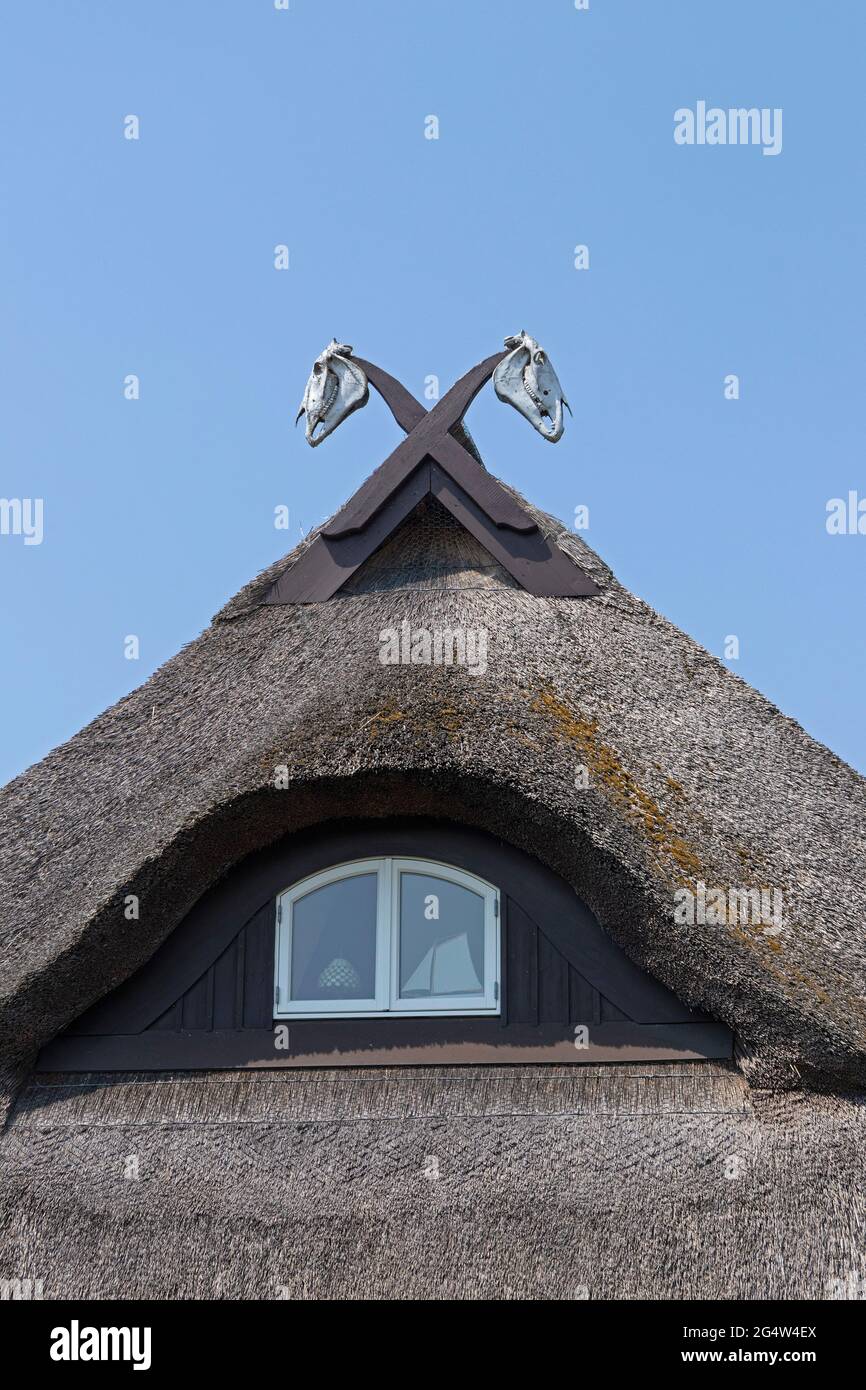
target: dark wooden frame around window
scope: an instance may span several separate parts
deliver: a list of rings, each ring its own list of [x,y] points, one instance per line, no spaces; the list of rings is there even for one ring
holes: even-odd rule
[[[145,966],[44,1048],[37,1067],[42,1070],[110,1070],[532,1062],[581,1063],[730,1057],[733,1037],[726,1027],[688,1009],[666,988],[639,970],[606,935],[569,885],[532,857],[482,832],[446,824],[407,820],[319,829],[290,838],[240,863],[204,896]],[[502,1012],[494,1017],[416,1017],[301,1019],[284,1024],[272,1017],[277,894],[304,877],[346,860],[385,855],[431,858],[477,875],[500,889]],[[588,1046],[577,1048],[575,1029],[588,1028]],[[275,1028],[288,1028],[287,1046],[277,1048]]]

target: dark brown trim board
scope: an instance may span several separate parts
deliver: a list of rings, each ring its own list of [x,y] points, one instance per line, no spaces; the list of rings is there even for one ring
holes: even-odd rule
[[[422,413],[405,439],[366,481],[325,528],[327,537],[335,538],[365,529],[394,492],[426,457],[435,458],[453,476],[458,484],[474,494],[479,505],[487,512],[494,524],[521,530],[534,530],[537,524],[497,480],[482,467],[448,432],[463,419],[465,412],[505,354],[497,353],[472,369],[428,412],[401,386],[400,415],[392,406],[392,411],[399,424],[407,417],[407,396]],[[359,365],[373,374],[370,379],[387,401],[392,379],[369,363],[359,360]]]
[[[467,1038],[457,1041],[437,1038],[439,1020],[340,1020],[352,1026],[336,1040],[330,1024],[289,1021],[285,1048],[276,1049],[274,1031],[261,1030],[173,1033],[150,1032],[142,1035],[103,1037],[70,1037],[48,1044],[40,1055],[37,1071],[177,1070],[182,1069],[273,1069],[346,1066],[570,1064],[721,1059],[731,1058],[730,1032],[716,1023],[661,1025],[600,1024],[593,1032],[594,1041],[578,1053],[572,1038],[532,1030],[504,1041],[498,1036],[498,1020],[467,1020]],[[422,1031],[420,1023],[435,1025]]]
[[[322,602],[332,597],[408,516],[430,490],[430,463],[422,465],[400,485],[362,533],[349,533],[338,539],[330,539],[321,532],[294,565],[277,579],[263,601],[267,604],[286,604]]]
[[[435,463],[425,460],[395,491],[363,532],[351,532],[333,540],[321,532],[293,566],[277,579],[263,601],[268,604],[309,603],[325,601],[334,596],[362,564],[382,545],[427,494],[432,493],[447,509],[529,593],[542,597],[586,597],[598,594],[599,589],[571,558],[545,538],[538,529],[520,532],[498,528],[478,503]]]
[[[131,1070],[358,1065],[543,1062],[574,1063],[731,1057],[733,1040],[728,1028],[686,1008],[669,990],[637,968],[609,938],[569,885],[528,855],[480,831],[420,819],[326,827],[293,837],[244,861],[208,891],[148,963],[42,1050],[38,1070]],[[334,864],[379,855],[431,858],[474,873],[499,887],[501,905],[501,1015],[493,1017],[432,1017],[274,1021],[273,974],[276,896],[289,885]],[[584,1025],[588,1031],[586,1048],[575,1042]]]
[[[263,602],[270,604],[326,602],[397,528],[423,496],[432,491],[463,526],[470,531],[530,594],[548,597],[584,597],[598,594],[598,587],[569,556],[544,538],[533,518],[454,436],[466,410],[504,355],[499,352],[472,369],[428,412],[397,380],[371,363],[356,359],[408,435],[291,566],[275,581]]]
[[[541,597],[590,597],[600,592],[596,585],[568,555],[550,542],[537,530],[520,534],[500,529],[492,525],[489,518],[468,493],[464,491],[434,463],[431,469],[431,492],[448,510],[530,594]]]

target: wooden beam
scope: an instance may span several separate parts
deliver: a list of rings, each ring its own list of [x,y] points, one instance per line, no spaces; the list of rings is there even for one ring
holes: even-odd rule
[[[136,1035],[94,1036],[61,1036],[45,1046],[37,1059],[36,1072],[124,1071],[324,1067],[552,1064],[579,1065],[625,1062],[730,1059],[733,1050],[730,1030],[717,1023],[647,1025],[622,1022],[597,1025],[590,1029],[590,1046],[576,1049],[573,1036],[563,1036],[563,1030],[529,1028],[512,1030],[507,1039],[498,1028],[498,1020],[449,1019],[419,1018],[322,1022],[284,1021],[289,1033],[287,1050],[276,1050],[274,1030],[174,1032],[156,1030]],[[455,1022],[459,1023],[463,1039],[454,1039]]]
[[[496,524],[522,531],[536,530],[536,524],[510,495],[448,432],[462,420],[466,411],[506,353],[499,352],[468,371],[431,410],[423,414],[406,438],[367,480],[324,530],[323,534],[332,539],[363,530],[393,492],[426,456],[432,456],[476,499]],[[413,414],[411,403],[424,410],[394,378],[374,367],[370,380],[381,393],[403,428]],[[366,372],[372,365],[361,359],[356,359]]]
[[[530,535],[501,530],[491,524],[488,515],[434,463],[431,472],[431,487],[435,496],[468,531],[477,538],[527,592],[539,597],[584,597],[596,595],[600,592],[597,585],[580,569],[576,562],[545,538],[538,529]]]
[[[332,597],[360,566],[400,524],[430,490],[430,464],[424,463],[408,476],[393,492],[363,532],[345,534],[335,539],[322,531],[291,568],[284,572],[271,588],[264,600],[266,604],[291,604],[321,602]]]
[[[362,358],[355,359],[408,435],[269,591],[263,602],[270,604],[320,602],[330,599],[430,490],[527,591],[538,596],[578,597],[596,595],[600,590],[572,559],[543,537],[534,519],[452,433],[461,430],[463,415],[505,355],[502,351],[484,360],[464,375],[429,413],[396,378]]]

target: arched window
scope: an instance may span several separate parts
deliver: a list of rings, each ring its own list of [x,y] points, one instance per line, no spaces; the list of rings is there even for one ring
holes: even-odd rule
[[[243,859],[203,895],[150,959],[42,1050],[41,1070],[122,1070],[546,1063],[571,1065],[731,1056],[732,1038],[728,1028],[692,1010],[630,960],[609,936],[570,883],[518,848],[471,827],[415,818],[314,826]]]
[[[499,1014],[499,895],[496,887],[472,874],[431,859],[381,857],[344,863],[307,877],[278,895],[275,964],[275,1018],[310,1018]]]

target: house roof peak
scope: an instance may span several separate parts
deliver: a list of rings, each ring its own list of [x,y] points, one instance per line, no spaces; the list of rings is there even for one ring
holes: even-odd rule
[[[598,593],[598,588],[573,559],[548,541],[531,512],[485,468],[462,421],[467,409],[491,376],[498,397],[518,410],[549,442],[557,442],[563,431],[563,410],[568,406],[548,357],[536,341],[524,333],[505,339],[505,349],[475,365],[428,412],[395,377],[372,363],[354,356],[351,346],[333,341],[315,361],[298,418],[306,414],[306,440],[315,447],[367,400],[372,383],[407,436],[374,472],[273,585],[263,601],[273,604],[318,602],[331,598],[408,517],[422,499],[432,495],[490,554],[493,560],[529,593],[547,597],[587,597]]]

